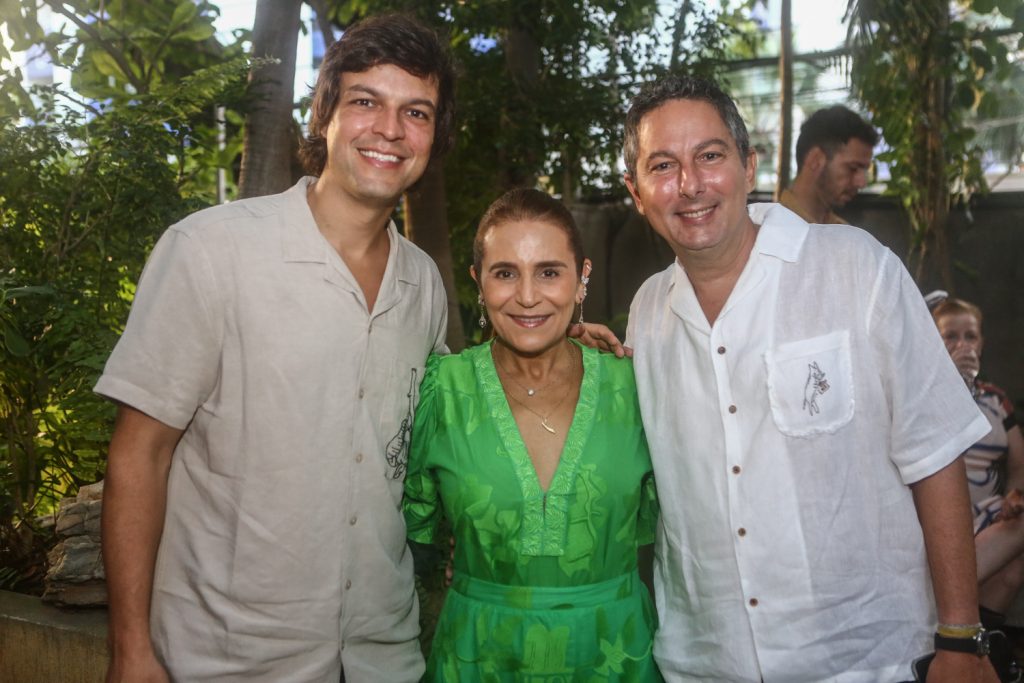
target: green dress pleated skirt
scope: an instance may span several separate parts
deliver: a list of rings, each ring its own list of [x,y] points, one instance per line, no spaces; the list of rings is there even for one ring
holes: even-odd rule
[[[652,658],[653,610],[647,590],[635,572],[606,582],[565,588],[533,588],[499,585],[456,574],[438,625],[424,680],[492,683],[567,683],[644,682],[661,680]]]
[[[657,683],[662,680],[651,657],[656,620],[648,589],[637,579],[637,547],[654,541],[658,509],[652,469],[640,418],[631,362],[583,348],[584,371],[579,398],[558,465],[548,489],[542,491],[493,364],[490,342],[453,356],[431,357],[421,387],[410,447],[404,511],[410,540],[422,543],[436,542],[440,518],[447,517],[456,540],[453,562],[455,576],[435,632],[424,680],[442,683]]]

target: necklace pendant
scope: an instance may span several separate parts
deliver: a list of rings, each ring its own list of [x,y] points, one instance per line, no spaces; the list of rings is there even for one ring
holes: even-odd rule
[[[535,395],[536,391],[537,390],[531,389],[527,389],[527,395],[532,397],[533,396]]]
[[[545,430],[554,435],[556,432],[552,427],[547,424],[547,418],[544,418],[541,423],[541,425]]]

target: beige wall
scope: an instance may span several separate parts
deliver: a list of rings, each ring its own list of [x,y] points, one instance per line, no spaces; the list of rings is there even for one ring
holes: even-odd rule
[[[4,591],[0,591],[0,681],[7,683],[101,683],[104,679],[107,655],[106,646],[106,610],[65,611],[43,604],[39,598]]]

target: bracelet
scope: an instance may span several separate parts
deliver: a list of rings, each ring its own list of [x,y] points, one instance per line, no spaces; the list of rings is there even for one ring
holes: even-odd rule
[[[972,624],[938,624],[936,631],[940,635],[947,637],[958,638],[967,638],[975,636],[982,628],[981,622]]]

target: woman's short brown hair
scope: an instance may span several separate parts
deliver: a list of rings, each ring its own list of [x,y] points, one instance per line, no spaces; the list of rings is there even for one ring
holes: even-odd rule
[[[974,316],[980,329],[983,321],[983,317],[981,309],[974,304],[964,300],[950,297],[944,300],[933,308],[931,312],[934,321],[938,322],[943,317],[949,315],[953,315],[965,313]]]
[[[572,215],[562,202],[537,189],[519,188],[507,192],[492,203],[484,214],[479,224],[473,243],[473,264],[478,277],[481,273],[484,250],[483,242],[490,229],[498,225],[509,222],[534,221],[548,223],[558,228],[565,233],[572,251],[577,275],[581,275],[585,256],[581,234]]]

